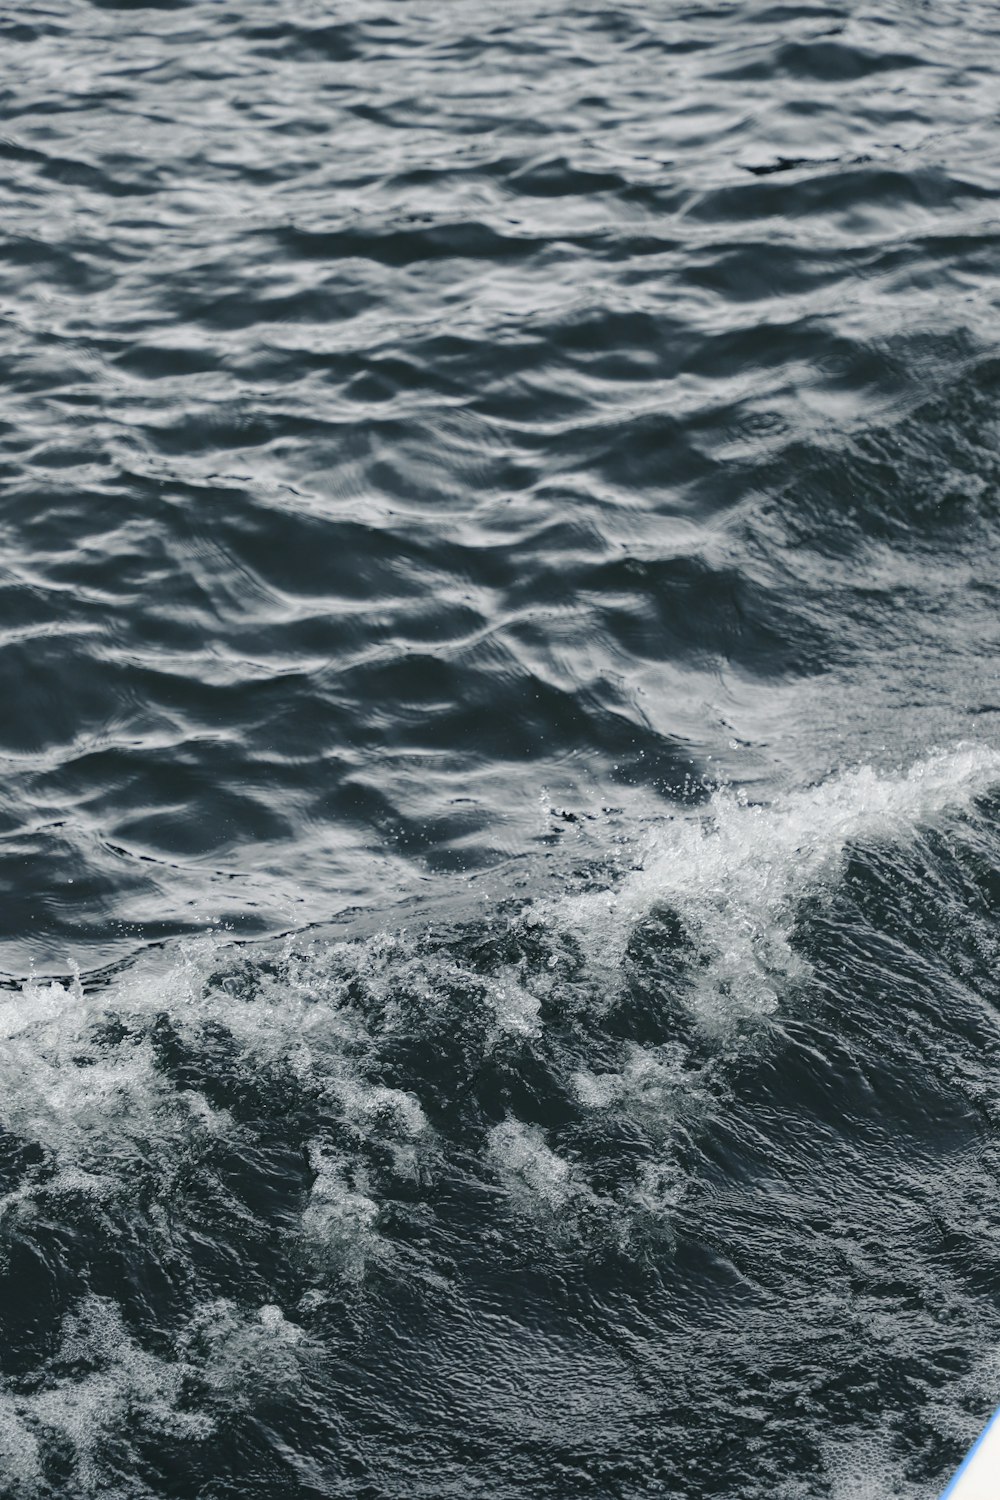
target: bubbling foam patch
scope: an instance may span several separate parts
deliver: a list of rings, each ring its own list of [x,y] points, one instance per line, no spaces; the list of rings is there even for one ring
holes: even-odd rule
[[[29,1392],[0,1385],[0,1460],[7,1493],[27,1496],[47,1492],[46,1467],[54,1455],[62,1472],[69,1474],[74,1495],[138,1497],[151,1493],[135,1476],[139,1451],[151,1438],[192,1443],[214,1434],[220,1420],[272,1389],[288,1388],[301,1377],[302,1359],[310,1344],[303,1331],[272,1304],[246,1312],[225,1298],[197,1308],[175,1340],[175,1358],[150,1354],[126,1326],[120,1308],[110,1299],[89,1295],[64,1320],[60,1345]]]
[[[889,1434],[872,1434],[859,1441],[856,1435],[849,1442],[837,1443],[834,1438],[821,1442],[823,1491],[828,1500],[927,1500],[927,1486],[906,1479],[900,1472],[901,1466]],[[816,1493],[816,1482],[796,1480],[780,1485],[775,1493],[775,1500],[812,1500]]]
[[[88,993],[77,985],[31,983],[0,998],[0,1033],[5,1043],[0,1069],[0,1123],[8,1134],[40,1148],[42,1159],[19,1187],[0,1200],[0,1209],[15,1210],[36,1192],[83,1191],[96,1195],[131,1189],[140,1177],[167,1187],[183,1156],[189,1164],[219,1141],[239,1142],[247,1130],[218,1099],[221,1083],[279,1087],[290,1081],[301,1096],[337,1115],[341,1129],[358,1147],[376,1139],[387,1147],[401,1176],[415,1174],[418,1145],[430,1135],[427,1121],[415,1096],[367,1079],[364,1061],[373,1041],[357,1011],[342,1003],[337,968],[287,955],[282,961],[241,976],[239,958],[234,955],[233,973],[219,976],[220,945],[207,940],[172,950],[168,962],[143,965]],[[198,1079],[180,1075],[169,1057],[171,1048],[194,1060]],[[356,971],[364,957],[344,944]]]
[[[515,1199],[535,1205],[541,1203],[552,1213],[561,1212],[590,1195],[585,1185],[568,1161],[554,1152],[547,1143],[541,1129],[509,1117],[490,1131],[488,1139],[488,1155],[500,1180]]]
[[[380,1205],[371,1194],[364,1168],[357,1167],[352,1171],[350,1164],[325,1152],[322,1148],[313,1147],[309,1152],[310,1164],[315,1175],[302,1220],[302,1228],[317,1264],[335,1268],[350,1281],[360,1282],[373,1259],[387,1260],[391,1253],[378,1234]]]
[[[129,1477],[135,1452],[130,1430],[189,1440],[203,1439],[213,1428],[206,1414],[181,1409],[185,1383],[194,1371],[187,1363],[162,1360],[142,1349],[125,1328],[118,1308],[105,1298],[89,1297],[64,1322],[62,1342],[39,1389],[27,1394],[3,1392],[3,1444],[11,1458],[14,1481],[22,1493],[33,1493],[43,1479],[43,1451],[55,1448],[71,1470],[77,1493],[84,1495],[142,1495],[146,1489]]]
[[[4,1043],[0,1121],[6,1131],[40,1146],[46,1155],[48,1187],[99,1192],[128,1175],[149,1170],[161,1175],[192,1137],[211,1135],[228,1127],[225,1117],[198,1091],[178,1090],[165,1075],[147,1026],[160,1012],[145,1005],[144,1023],[113,1038],[108,1036],[108,992],[85,993],[79,984],[26,984],[18,995],[6,994],[0,1000],[0,1035]]]

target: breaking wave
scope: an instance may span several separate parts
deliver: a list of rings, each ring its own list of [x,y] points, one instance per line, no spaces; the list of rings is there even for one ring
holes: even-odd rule
[[[141,1495],[181,1473],[189,1484],[250,1443],[265,1486],[290,1469],[335,1478],[346,1464],[304,1414],[348,1401],[355,1349],[386,1347],[386,1370],[364,1363],[377,1399],[408,1422],[390,1351],[399,1338],[458,1339],[445,1374],[430,1359],[426,1377],[437,1401],[490,1355],[492,1331],[520,1340],[532,1323],[530,1285],[562,1284],[582,1381],[602,1384],[620,1359],[636,1360],[621,1415],[590,1436],[597,1449],[711,1377],[718,1399],[697,1421],[708,1449],[761,1380],[806,1376],[795,1470],[815,1475],[773,1493],[848,1495],[868,1493],[818,1434],[835,1422],[843,1389],[873,1356],[899,1366],[898,1397],[881,1412],[892,1465],[935,1467],[938,1443],[954,1443],[954,1419],[935,1397],[945,1371],[975,1380],[984,1340],[975,1292],[996,1258],[982,1121],[999,1119],[996,939],[998,753],[968,745],[890,775],[859,768],[764,806],[726,788],[656,821],[606,868],[589,861],[568,878],[571,889],[364,936],[306,933],[274,943],[240,945],[220,936],[177,943],[89,979],[30,981],[0,998],[1,1251],[4,1277],[22,1293],[1,1312],[5,1349],[0,1444],[13,1495]],[[484,1446],[509,1480],[517,1473],[495,1444],[537,1442],[500,1410]],[[547,1442],[577,1443],[556,1370]],[[744,1475],[753,1495],[782,1476],[781,1443]],[[647,1433],[635,1456],[635,1476],[665,1472]],[[931,1296],[941,1309],[918,1331],[905,1310]],[[768,1306],[781,1288],[782,1327],[767,1329]],[[581,1297],[592,1310],[585,1331],[570,1316]],[[642,1305],[625,1292],[630,1276],[646,1288]],[[682,1455],[693,1415],[674,1434]],[[386,1471],[374,1449],[357,1462]]]

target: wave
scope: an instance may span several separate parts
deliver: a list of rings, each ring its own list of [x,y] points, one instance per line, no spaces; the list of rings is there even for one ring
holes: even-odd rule
[[[77,1494],[114,1493],[147,1441],[169,1463],[178,1442],[204,1452],[223,1423],[253,1421],[267,1377],[280,1405],[302,1385],[327,1380],[344,1307],[378,1320],[399,1295],[436,1308],[486,1275],[480,1252],[577,1277],[681,1274],[692,1229],[726,1241],[724,1198],[766,1175],[798,1172],[809,1131],[826,1132],[830,1192],[882,1117],[911,1140],[929,1099],[956,1119],[983,1107],[981,1028],[990,1024],[988,965],[995,956],[981,871],[996,838],[988,802],[1000,782],[1000,754],[969,744],[888,776],[864,767],[761,807],[723,788],[706,804],[651,828],[620,875],[581,870],[575,895],[528,899],[355,939],[316,935],[236,948],[220,937],[178,945],[85,983],[31,982],[0,999],[3,1259],[32,1297],[3,1316],[18,1373],[7,1375],[3,1441],[21,1494],[41,1494],[62,1462]],[[837,1231],[814,1227],[819,1257],[837,1253]],[[779,1098],[786,1097],[804,1136],[786,1139]],[[919,1246],[897,1273],[905,1285],[922,1276]],[[914,898],[914,871],[936,907],[936,926]],[[793,1304],[784,1337],[794,1344],[804,1325]],[[959,1186],[952,1167],[952,1212],[974,1185]],[[841,1011],[845,979],[855,991],[854,1014]]]

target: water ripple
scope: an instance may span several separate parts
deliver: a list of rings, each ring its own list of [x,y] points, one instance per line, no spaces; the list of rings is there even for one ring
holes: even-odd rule
[[[511,1],[493,12],[414,1],[224,7],[202,0],[51,0],[0,20],[0,378],[0,874],[0,971],[30,981],[1,1004],[0,1272],[22,1291],[3,1300],[0,1461],[16,1495],[653,1494],[839,1497],[860,1493],[867,1441],[876,1494],[930,1493],[997,1391],[982,1349],[995,1335],[992,1169],[997,687],[999,22],[987,0],[649,5]]]

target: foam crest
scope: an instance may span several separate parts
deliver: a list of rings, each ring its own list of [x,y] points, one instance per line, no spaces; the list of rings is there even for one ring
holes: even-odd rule
[[[795,948],[803,897],[836,881],[852,844],[887,842],[901,853],[938,817],[959,813],[1000,780],[1000,755],[970,746],[893,776],[860,769],[762,807],[720,790],[703,817],[686,816],[651,831],[640,867],[598,894],[504,906],[410,934],[228,948],[219,938],[171,947],[98,985],[32,983],[0,997],[0,1127],[8,1148],[3,1247],[61,1255],[61,1227],[70,1221],[82,1257],[121,1258],[121,1306],[94,1297],[51,1316],[31,1379],[0,1388],[0,1459],[12,1496],[44,1494],[52,1464],[71,1463],[75,1494],[113,1495],[134,1458],[134,1433],[198,1443],[230,1412],[249,1408],[260,1394],[298,1389],[316,1347],[294,1319],[322,1306],[377,1302],[388,1280],[428,1280],[450,1255],[435,1195],[422,1192],[429,1172],[443,1166],[451,1191],[490,1192],[507,1227],[584,1257],[594,1245],[629,1250],[667,1238],[697,1171],[698,1153],[683,1148],[721,1108],[731,1047],[706,1040],[683,1007],[710,1029],[766,1013],[808,969]],[[131,1257],[158,1263],[181,1294],[151,1350],[142,1346],[143,1308],[130,1300]],[[864,1463],[836,1480],[845,1499],[867,1493]],[[244,1269],[257,1286],[252,1307],[244,1304]]]
[[[769,806],[752,806],[745,797],[722,788],[713,795],[707,816],[681,819],[655,830],[642,853],[640,865],[615,889],[568,898],[552,914],[577,934],[596,963],[621,968],[632,931],[664,907],[675,913],[693,950],[690,963],[691,1001],[706,1026],[723,1028],[741,1015],[770,1013],[777,1007],[782,989],[809,972],[791,943],[799,900],[835,877],[850,846],[856,842],[907,841],[922,827],[946,812],[962,809],[1000,780],[1000,754],[984,747],[966,746],[930,757],[895,777],[864,767],[787,796]]]
[[[73,1493],[83,1496],[145,1495],[146,1489],[130,1477],[136,1471],[136,1445],[151,1435],[190,1442],[202,1441],[215,1431],[220,1417],[241,1410],[264,1390],[288,1388],[301,1376],[301,1360],[310,1345],[303,1331],[273,1303],[248,1311],[223,1298],[197,1307],[175,1341],[177,1358],[162,1358],[143,1348],[126,1326],[119,1307],[107,1298],[88,1295],[64,1321],[60,1345],[42,1377],[28,1392],[0,1386],[0,1460],[3,1477],[14,1495],[34,1496],[45,1491],[46,1455],[58,1454],[60,1464],[71,1469]],[[203,1394],[198,1409],[192,1409],[192,1393]]]
[[[368,1061],[376,1045],[364,1019],[344,993],[352,977],[364,969],[376,991],[387,944],[380,939],[370,944],[340,945],[322,956],[286,954],[277,961],[242,964],[234,954],[220,972],[220,944],[210,941],[181,945],[88,993],[77,985],[28,983],[19,992],[0,995],[0,1034],[6,1039],[0,1063],[0,1124],[5,1132],[41,1152],[0,1202],[0,1212],[28,1216],[39,1196],[81,1192],[91,1199],[131,1199],[140,1180],[152,1189],[156,1205],[173,1196],[179,1168],[211,1181],[211,1157],[220,1143],[239,1149],[248,1142],[246,1124],[237,1122],[219,1096],[293,1089],[303,1106],[337,1117],[339,1133],[362,1177],[366,1155],[376,1151],[385,1170],[404,1180],[415,1181],[432,1133],[416,1095],[369,1078]],[[328,1156],[319,1148],[312,1166],[317,1175],[301,1228],[311,1245],[325,1224],[349,1276],[370,1256],[373,1214],[361,1209],[369,1200],[361,1190],[338,1188]],[[356,1257],[344,1250],[351,1232],[360,1238]],[[169,1231],[162,1210],[152,1214]]]
[[[147,1027],[110,1032],[106,992],[87,997],[78,986],[26,984],[20,993],[0,996],[0,1031],[5,1041],[1,1072],[0,1123],[7,1132],[42,1147],[46,1157],[45,1190],[102,1192],[139,1171],[164,1172],[193,1137],[210,1136],[226,1127],[225,1117],[197,1090],[178,1090],[165,1076]],[[23,1190],[3,1200],[8,1207],[23,1198]]]
[[[388,1148],[396,1177],[415,1181],[419,1174],[420,1159],[419,1146],[429,1138],[429,1126],[421,1105],[412,1093],[378,1084],[360,1084],[357,1078],[341,1075],[331,1081],[330,1090],[341,1106],[345,1123],[358,1140],[365,1141],[381,1137]]]
[[[571,1080],[576,1097],[588,1109],[625,1111],[659,1132],[669,1130],[675,1120],[681,1099],[690,1099],[693,1083],[691,1072],[685,1069],[683,1052],[677,1047],[659,1049],[645,1048],[635,1043],[625,1045],[621,1070],[596,1073],[586,1068],[576,1069]]]

